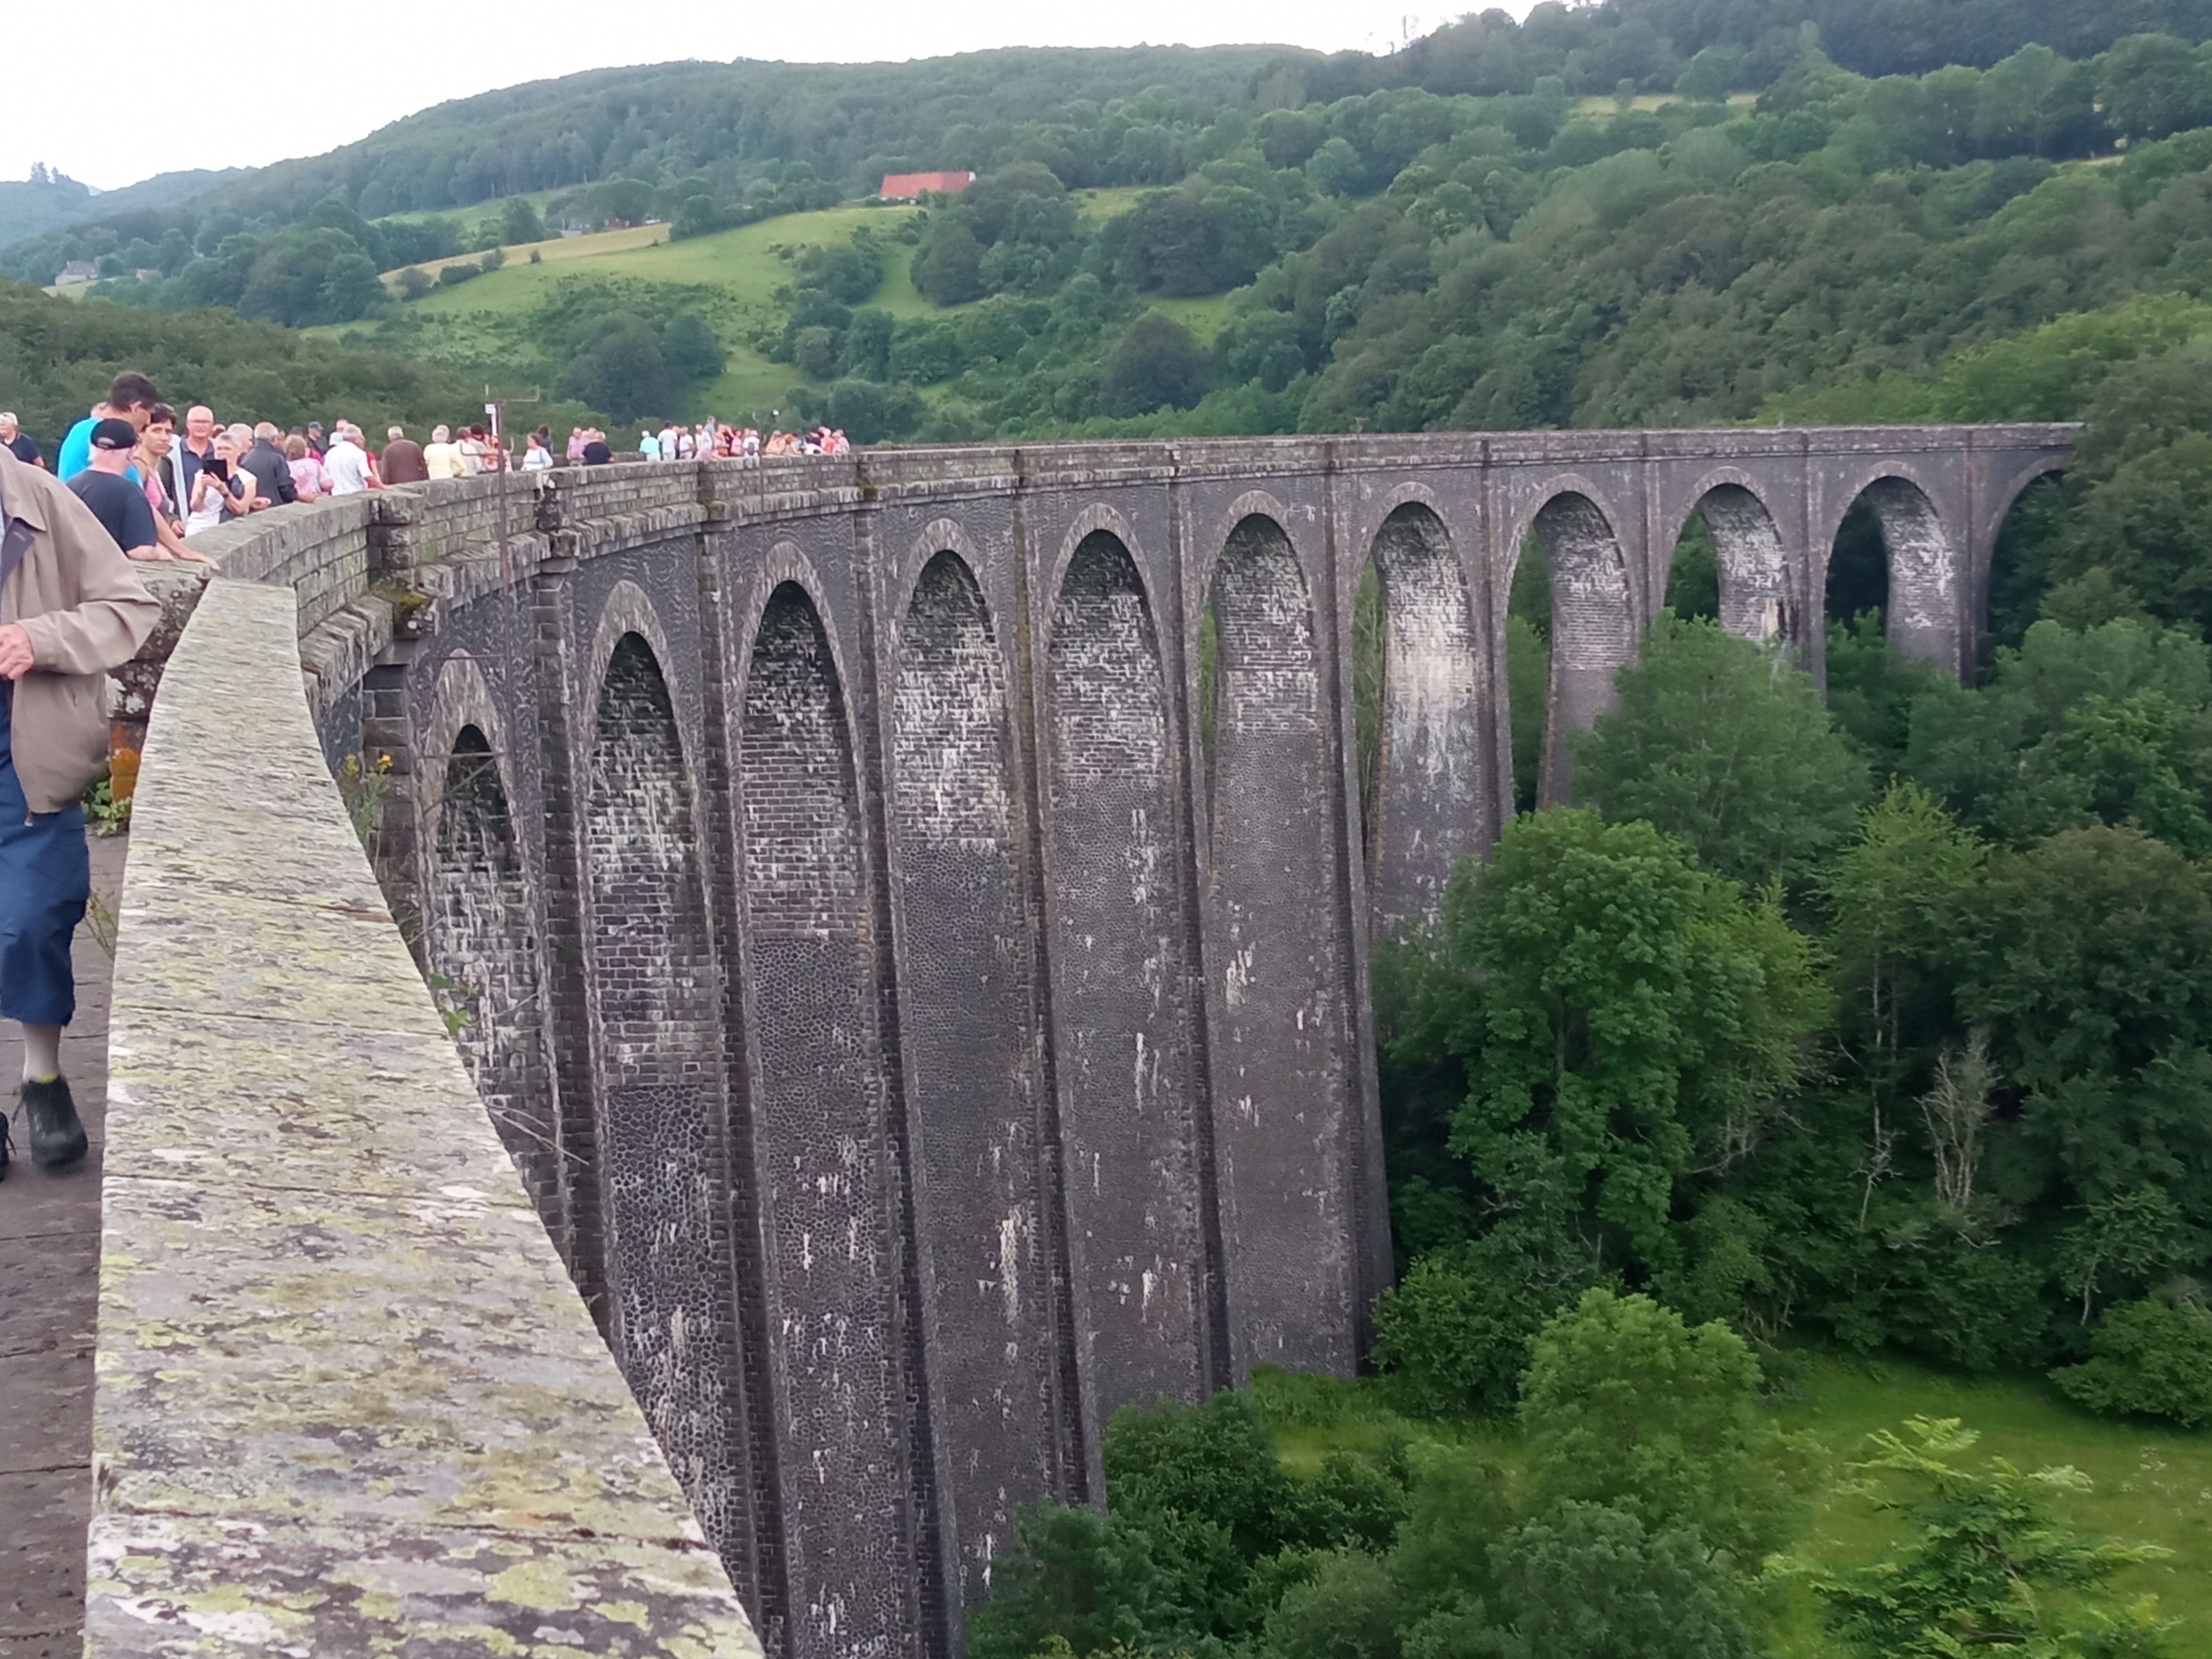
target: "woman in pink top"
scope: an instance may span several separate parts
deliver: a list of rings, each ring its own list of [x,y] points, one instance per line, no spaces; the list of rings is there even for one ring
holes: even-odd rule
[[[304,437],[294,434],[284,441],[284,453],[298,499],[303,501],[315,500],[330,492],[330,480],[322,463],[311,451]]]

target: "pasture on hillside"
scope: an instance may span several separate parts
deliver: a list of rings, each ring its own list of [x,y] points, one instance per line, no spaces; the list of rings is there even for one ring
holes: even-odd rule
[[[726,356],[722,376],[688,394],[678,415],[759,422],[784,417],[790,392],[805,378],[792,365],[770,361],[750,345],[752,336],[775,325],[781,313],[775,294],[793,280],[795,257],[807,246],[845,246],[864,226],[884,238],[888,255],[884,281],[866,304],[899,319],[947,316],[968,307],[934,306],[915,289],[910,274],[915,249],[896,237],[915,210],[904,205],[844,207],[781,216],[678,242],[665,224],[645,225],[506,247],[501,267],[404,304],[404,352],[455,369],[490,368],[530,358],[531,319],[567,282],[599,280],[631,286],[639,308],[696,311],[712,325]],[[1227,319],[1229,295],[1156,300],[1153,305],[1188,327],[1202,344],[1209,343]],[[1085,217],[1102,220],[1128,209],[1139,190],[1082,191],[1075,198]],[[348,324],[307,331],[385,344],[382,331]],[[482,255],[465,255],[420,266],[432,278],[443,265],[474,264]],[[383,274],[386,287],[399,293],[399,269]]]

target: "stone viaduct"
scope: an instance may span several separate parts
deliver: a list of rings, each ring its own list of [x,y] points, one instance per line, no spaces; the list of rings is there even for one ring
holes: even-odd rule
[[[1955,671],[1973,663],[1997,530],[2021,489],[2066,461],[2070,428],[1987,427],[1468,434],[869,452],[836,459],[625,465],[436,484],[283,510],[201,538],[222,564],[185,647],[240,581],[291,588],[297,632],[232,618],[222,654],[304,663],[305,709],[371,845],[384,889],[526,1193],[769,1652],[790,1659],[950,1659],[1022,1501],[1101,1501],[1100,1433],[1117,1407],[1236,1384],[1261,1364],[1350,1373],[1390,1264],[1366,982],[1370,937],[1431,910],[1457,857],[1486,849],[1512,805],[1504,630],[1516,559],[1534,548],[1550,566],[1553,649],[1544,793],[1565,792],[1562,732],[1597,715],[1662,595],[1678,532],[1702,510],[1718,551],[1723,624],[1792,647],[1819,672],[1826,562],[1844,512],[1868,497],[1889,548],[1892,636]],[[246,791],[270,700],[172,669],[156,707],[140,823],[187,811],[179,738],[237,751]],[[1360,771],[1351,642],[1362,570],[1373,561],[1389,616],[1372,777]],[[123,915],[161,901],[161,842],[134,849]]]

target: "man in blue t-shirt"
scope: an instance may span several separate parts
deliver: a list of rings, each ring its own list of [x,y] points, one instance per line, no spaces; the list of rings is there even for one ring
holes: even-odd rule
[[[106,402],[95,407],[88,416],[74,425],[62,441],[56,458],[56,477],[65,482],[91,465],[91,438],[94,428],[102,419],[118,418],[129,422],[135,432],[143,432],[161,398],[151,380],[142,374],[127,371],[115,378]],[[127,476],[137,477],[134,467]]]
[[[133,560],[160,557],[155,520],[143,485],[125,476],[139,437],[128,421],[110,416],[95,423],[90,440],[91,465],[67,481],[67,488],[86,504],[124,553]]]

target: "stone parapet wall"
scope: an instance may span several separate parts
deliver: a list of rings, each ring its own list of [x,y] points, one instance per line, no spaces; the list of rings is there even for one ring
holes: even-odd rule
[[[89,1656],[375,1652],[746,1656],[759,1644],[490,1124],[365,860],[303,699],[297,648],[304,606],[283,586],[216,580],[167,664],[141,773],[113,981],[86,1654]],[[270,529],[227,551],[232,565],[304,569],[340,538]],[[319,527],[361,540],[358,513],[325,511]]]

